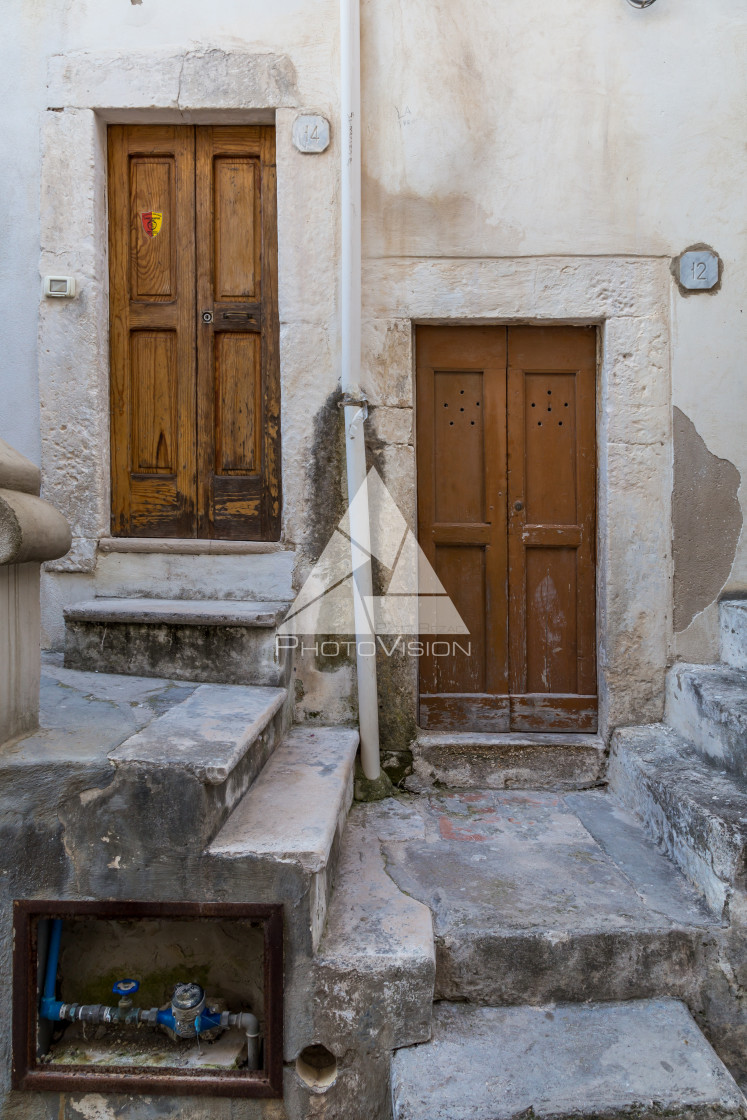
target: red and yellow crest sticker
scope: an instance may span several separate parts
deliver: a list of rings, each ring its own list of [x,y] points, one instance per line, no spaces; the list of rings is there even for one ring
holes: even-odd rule
[[[143,229],[146,235],[152,238],[156,237],[161,230],[163,218],[163,212],[153,211],[147,211],[140,214]]]

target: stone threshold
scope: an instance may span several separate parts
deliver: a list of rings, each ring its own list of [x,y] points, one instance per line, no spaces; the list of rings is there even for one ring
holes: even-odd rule
[[[145,538],[117,538],[105,537],[98,540],[98,549],[99,553],[198,555],[241,555],[266,554],[294,551],[294,547],[286,542],[238,541],[205,539]]]

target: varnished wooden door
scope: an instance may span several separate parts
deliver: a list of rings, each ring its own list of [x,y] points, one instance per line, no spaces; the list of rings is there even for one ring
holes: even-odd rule
[[[280,521],[279,403],[276,207],[274,129],[257,127],[111,126],[109,132],[110,322],[111,372],[112,526],[113,535],[277,540]]]
[[[421,635],[424,648],[438,651],[421,659],[419,721],[426,728],[483,731],[595,730],[597,717],[595,617],[595,399],[596,335],[594,328],[550,327],[420,327],[417,331],[417,424],[418,520],[420,544],[469,629],[469,637]]]

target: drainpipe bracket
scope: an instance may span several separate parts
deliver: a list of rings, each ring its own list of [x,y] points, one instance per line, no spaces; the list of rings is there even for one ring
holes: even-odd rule
[[[357,406],[364,410],[366,419],[368,414],[368,400],[364,392],[360,389],[356,387],[344,393],[337,406],[342,409],[351,406]]]

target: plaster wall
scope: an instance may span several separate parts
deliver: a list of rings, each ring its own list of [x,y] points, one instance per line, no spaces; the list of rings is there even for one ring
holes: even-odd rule
[[[524,290],[520,309],[485,297],[479,261],[553,261],[534,281],[550,285],[577,261],[607,261],[606,285],[619,283],[615,260],[648,260],[659,278],[655,317],[670,357],[654,368],[656,384],[693,424],[710,453],[739,471],[741,508],[747,503],[747,444],[742,437],[747,388],[741,365],[745,349],[743,181],[746,13],[740,1],[661,0],[643,12],[617,0],[524,3],[486,0],[363,0],[364,234],[369,312],[366,378],[373,402],[372,447],[396,495],[412,512],[411,320],[539,320],[545,313],[540,291]],[[46,580],[52,617],[97,567],[96,541],[108,532],[108,464],[104,132],[108,120],[276,120],[278,131],[279,236],[284,504],[284,542],[297,550],[297,583],[313,555],[320,504],[313,485],[321,440],[318,419],[327,416],[338,378],[338,187],[337,3],[288,0],[216,0],[208,6],[193,0],[9,0],[4,11],[7,40],[5,122],[15,160],[4,165],[2,188],[15,205],[7,258],[19,315],[4,327],[3,384],[12,407],[0,416],[0,429],[34,453],[39,385],[45,492],[74,523],[75,548]],[[725,263],[720,292],[683,297],[668,276],[670,259],[696,241],[713,245]],[[302,156],[290,145],[290,127],[298,109],[324,112],[332,121],[333,146],[321,156]],[[45,301],[40,308],[38,367],[33,342],[39,305],[38,243],[42,273],[53,269],[75,273],[81,291],[76,301]],[[727,591],[747,588],[747,541],[730,527],[720,560]],[[631,423],[647,425],[647,352],[638,351],[628,387]],[[682,651],[702,660],[714,655],[714,627],[702,624],[720,589],[689,625]],[[350,684],[348,668],[336,675],[312,670],[315,711]],[[616,292],[610,287],[590,318],[581,298],[563,308],[563,321],[605,321]],[[671,441],[668,425],[658,436],[661,459],[653,485],[671,487]],[[643,547],[627,553],[633,585],[657,560]],[[667,618],[660,657],[671,657],[669,591],[657,601],[657,617]],[[649,539],[652,511],[641,505],[631,531]],[[417,290],[425,263],[455,262]],[[668,579],[669,549],[657,555]],[[669,533],[669,512],[658,528]]]

